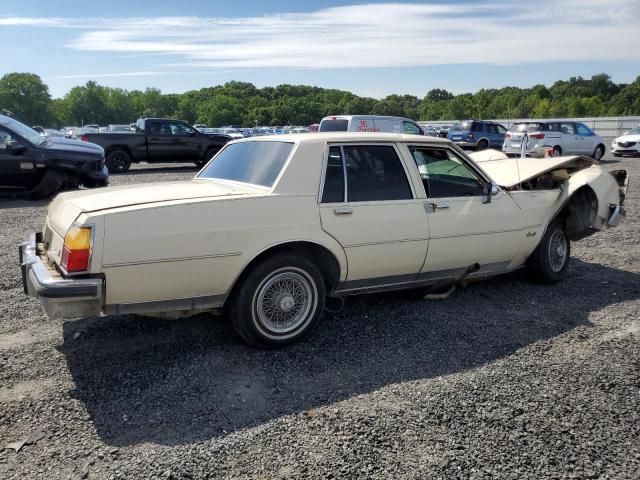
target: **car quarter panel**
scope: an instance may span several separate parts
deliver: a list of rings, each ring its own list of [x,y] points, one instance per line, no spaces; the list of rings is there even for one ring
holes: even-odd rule
[[[265,194],[239,199],[209,200],[108,213],[105,217],[105,236],[101,268],[106,278],[106,305],[149,302],[208,296],[225,296],[244,267],[258,254],[271,246],[294,241],[309,241],[325,246],[336,256],[342,272],[346,273],[346,261],[341,247],[320,228],[316,196],[286,196]]]

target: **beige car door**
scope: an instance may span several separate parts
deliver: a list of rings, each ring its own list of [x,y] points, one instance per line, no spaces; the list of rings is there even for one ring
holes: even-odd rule
[[[330,146],[325,163],[320,209],[322,228],[336,239],[345,249],[348,265],[347,288],[358,288],[385,283],[399,283],[414,280],[423,264],[427,249],[429,230],[423,199],[417,199],[407,175],[406,167],[393,144],[346,144]]]
[[[427,209],[430,229],[429,246],[422,272],[444,272],[467,267],[476,263],[480,264],[482,272],[505,270],[517,254],[521,241],[526,234],[526,215],[513,201],[509,195],[500,190],[488,200],[487,191],[488,180],[465,159],[451,149],[444,147],[420,146],[408,146],[409,150],[417,165],[427,196]]]

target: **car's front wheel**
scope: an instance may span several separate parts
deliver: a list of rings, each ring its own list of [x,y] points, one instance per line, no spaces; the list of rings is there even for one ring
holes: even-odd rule
[[[564,223],[561,219],[555,219],[548,227],[540,243],[527,261],[527,266],[534,280],[540,283],[551,284],[559,282],[565,277],[570,257],[570,241],[566,235]]]
[[[263,348],[273,348],[285,346],[301,339],[312,327],[323,311],[326,293],[324,280],[316,265],[302,257],[292,254],[281,254],[266,259],[251,269],[238,286],[229,300],[228,315],[236,331],[247,343]]]

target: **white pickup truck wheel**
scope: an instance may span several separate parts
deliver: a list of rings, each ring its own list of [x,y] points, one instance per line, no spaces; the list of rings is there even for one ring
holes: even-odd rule
[[[293,254],[280,254],[265,260],[257,265],[248,273],[232,296],[228,310],[229,317],[238,334],[247,342],[258,347],[269,348],[284,346],[300,339],[309,331],[324,309],[325,295],[324,280],[319,270],[312,262]]]

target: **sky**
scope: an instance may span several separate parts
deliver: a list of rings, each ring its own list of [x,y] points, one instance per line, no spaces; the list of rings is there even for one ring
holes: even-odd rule
[[[37,73],[49,87],[53,97],[61,97],[73,87],[95,79],[99,84],[131,90],[155,87],[170,94],[224,83],[231,80],[248,81],[260,87],[289,83],[347,90],[360,95],[381,98],[392,93],[424,96],[432,88],[444,88],[456,94],[511,85],[522,87],[608,72],[616,83],[630,83],[640,74],[640,0],[595,0],[473,1],[465,0],[396,2],[369,0],[259,1],[155,0],[59,1],[0,0],[0,76],[13,71]]]

